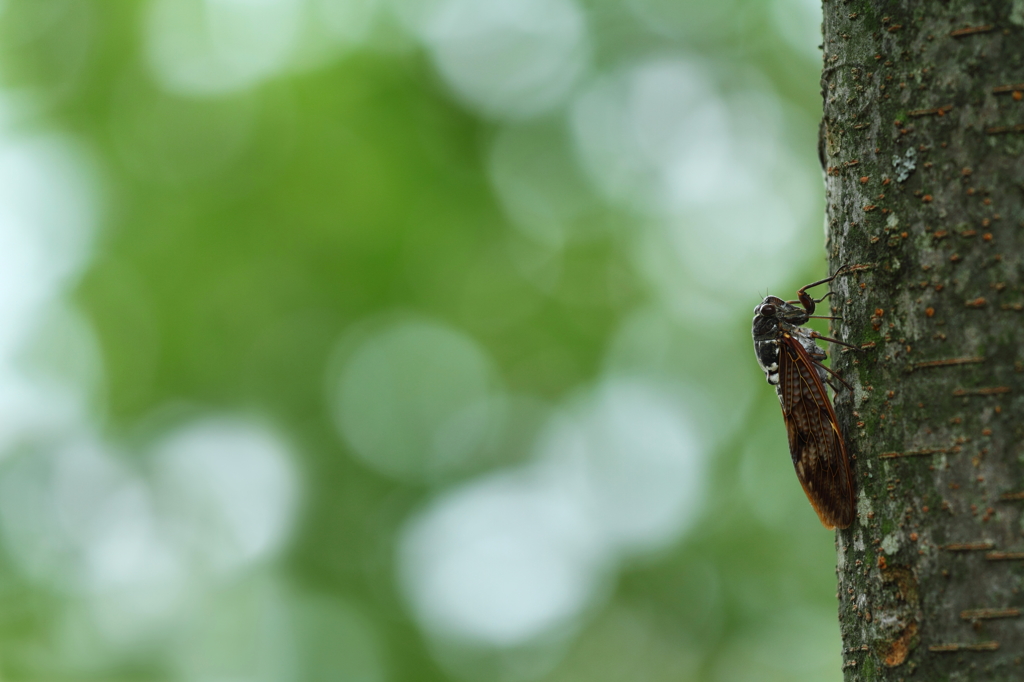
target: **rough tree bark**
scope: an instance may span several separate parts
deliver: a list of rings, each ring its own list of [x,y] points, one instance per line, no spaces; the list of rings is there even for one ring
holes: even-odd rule
[[[858,521],[837,535],[840,614],[846,680],[1024,680],[1024,593],[1024,469],[1024,277],[1024,0],[977,2],[962,0],[824,0],[823,140],[827,193],[828,249],[833,272],[841,263],[865,266],[833,282],[834,335],[867,348],[861,352],[834,352],[834,365],[855,390],[839,394],[836,407],[854,460],[858,490]]]

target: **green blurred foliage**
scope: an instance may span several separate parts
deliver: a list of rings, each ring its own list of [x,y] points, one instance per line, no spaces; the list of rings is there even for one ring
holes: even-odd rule
[[[427,482],[393,480],[354,460],[332,423],[326,372],[337,342],[356,324],[398,313],[429,317],[466,332],[490,354],[505,390],[551,405],[602,376],[623,324],[638,310],[655,311],[660,353],[623,352],[622,362],[715,397],[708,404],[731,406],[705,426],[723,432],[709,460],[706,505],[696,526],[677,543],[627,564],[574,630],[560,635],[533,678],[561,682],[839,679],[839,635],[834,619],[833,549],[794,481],[776,400],[757,372],[749,348],[748,314],[758,295],[728,311],[729,323],[705,328],[700,318],[678,319],[655,304],[658,296],[636,267],[626,240],[645,219],[613,206],[586,184],[577,183],[583,207],[574,220],[604,227],[552,254],[511,227],[488,179],[486,152],[501,124],[478,117],[451,97],[423,51],[385,28],[381,44],[356,50],[312,70],[279,76],[246,91],[211,98],[166,93],[153,79],[140,52],[143,2],[9,1],[0,20],[0,66],[6,88],[34,103],[21,127],[68,132],[95,156],[101,203],[100,231],[90,263],[72,296],[97,334],[105,380],[95,399],[103,431],[116,442],[143,443],[172,415],[218,409],[259,415],[279,427],[295,443],[306,488],[298,527],[277,567],[300,596],[279,597],[305,623],[299,679],[374,680],[379,666],[392,681],[450,680],[450,667],[439,666],[395,584],[394,549],[400,527],[433,495],[477,473],[524,461],[540,424],[525,415],[512,445],[482,464]],[[597,71],[657,53],[686,53],[765,80],[779,98],[812,119],[818,114],[817,65],[782,41],[764,2],[703,3],[638,0],[629,4],[590,1],[587,8]],[[88,667],[65,667],[53,656],[70,596],[35,584],[6,564],[0,577],[0,669],[6,679],[204,679],[146,649]],[[230,623],[216,620],[181,645],[190,657],[233,661]],[[242,592],[221,617],[257,621],[271,609]],[[821,267],[793,262],[793,289]],[[558,118],[531,123],[564,144]],[[813,164],[813,130],[804,132],[798,154]],[[820,239],[819,225],[802,226],[808,240]],[[279,679],[265,670],[250,679]]]

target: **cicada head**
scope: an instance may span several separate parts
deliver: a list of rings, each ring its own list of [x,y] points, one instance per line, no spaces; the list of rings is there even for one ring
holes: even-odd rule
[[[777,297],[769,295],[765,297],[761,303],[754,308],[753,333],[755,338],[773,334],[779,329],[780,322],[789,327],[801,326],[807,322],[810,314],[805,308],[791,304]]]

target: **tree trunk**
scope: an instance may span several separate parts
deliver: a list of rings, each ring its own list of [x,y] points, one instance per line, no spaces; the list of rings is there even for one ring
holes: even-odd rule
[[[826,165],[828,249],[833,272],[842,264],[861,266],[833,282],[834,335],[865,348],[859,352],[834,352],[833,364],[855,390],[840,392],[836,408],[853,460],[858,487],[858,520],[837,535],[840,614],[846,680],[1024,680],[1024,541],[1022,519],[1024,503],[1024,294],[1021,275],[1024,252],[1024,96],[1024,0],[975,4],[962,0],[903,2],[825,0],[822,151]]]

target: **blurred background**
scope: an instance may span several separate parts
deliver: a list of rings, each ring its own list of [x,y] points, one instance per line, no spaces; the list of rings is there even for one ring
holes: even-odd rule
[[[0,677],[5,680],[116,680],[432,682],[839,681],[833,534],[821,528],[792,471],[777,401],[754,361],[750,336],[751,309],[769,291],[784,296],[824,273],[822,183],[815,152],[819,111],[820,9],[814,0],[61,0],[0,2]]]

